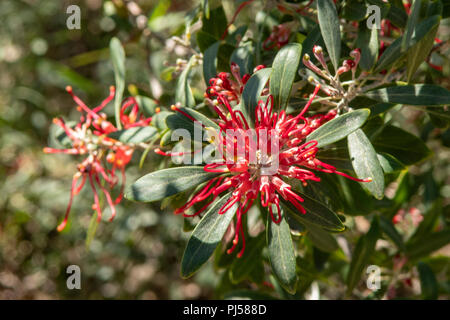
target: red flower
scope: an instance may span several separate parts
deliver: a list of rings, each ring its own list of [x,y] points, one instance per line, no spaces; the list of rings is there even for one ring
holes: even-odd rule
[[[187,216],[194,216],[204,211],[219,195],[226,191],[232,191],[232,195],[225,205],[219,210],[219,214],[223,214],[236,203],[240,204],[237,210],[236,217],[235,235],[232,248],[227,252],[232,253],[238,243],[241,234],[243,245],[238,257],[242,256],[245,247],[244,230],[242,224],[242,217],[249,209],[260,194],[260,200],[263,207],[268,207],[272,221],[278,224],[281,220],[280,197],[291,202],[301,213],[306,214],[306,210],[300,205],[304,201],[302,197],[292,190],[291,186],[283,180],[283,176],[300,180],[306,187],[308,180],[321,181],[312,171],[318,171],[338,174],[356,181],[371,181],[371,179],[360,180],[338,171],[334,167],[323,162],[316,158],[318,150],[316,141],[305,142],[305,138],[313,131],[336,116],[336,110],[331,110],[327,114],[308,117],[304,116],[321,86],[317,86],[313,94],[302,111],[296,116],[287,115],[284,111],[274,113],[272,96],[268,96],[267,102],[259,101],[255,111],[255,121],[253,125],[256,135],[254,144],[249,137],[239,142],[236,136],[243,135],[250,127],[240,110],[232,110],[227,98],[219,94],[218,101],[226,109],[226,113],[217,106],[213,106],[219,117],[220,134],[216,137],[217,148],[223,159],[205,165],[204,170],[210,172],[218,172],[230,175],[217,177],[211,180],[182,207],[176,210],[175,213],[184,212],[195,204],[211,198],[203,207],[192,215],[183,214]],[[244,152],[235,156],[229,157],[227,152],[243,148]],[[268,172],[267,168],[271,167],[276,161],[278,162],[274,172]],[[273,213],[276,207],[277,214]],[[183,114],[181,110],[174,108]]]
[[[115,206],[123,199],[123,188],[125,181],[125,167],[131,160],[134,149],[129,146],[107,136],[110,133],[118,130],[107,118],[106,114],[100,112],[115,96],[115,87],[110,87],[110,95],[98,106],[92,109],[87,106],[82,100],[73,93],[72,89],[69,85],[66,89],[78,105],[77,109],[81,114],[80,120],[73,128],[66,125],[63,119],[54,118],[53,122],[62,128],[71,141],[73,147],[66,149],[43,148],[45,153],[62,153],[78,155],[86,155],[85,159],[77,166],[78,171],[73,176],[70,198],[64,219],[56,230],[61,231],[65,228],[73,201],[73,197],[81,191],[87,179],[94,194],[93,210],[97,211],[97,218],[100,222],[102,214],[99,200],[98,187],[103,193],[111,210],[111,216],[110,220],[114,219],[116,213]],[[120,122],[125,129],[135,126],[147,126],[152,118],[145,118],[139,111],[139,107],[135,99],[131,97],[125,100],[120,112]],[[113,201],[110,192],[119,181],[115,171],[121,171],[121,188],[118,197]],[[124,112],[131,108],[129,114]],[[104,162],[105,157],[109,167]]]
[[[274,26],[272,31],[268,38],[263,42],[263,49],[266,50],[271,50],[276,48],[279,49],[284,46],[289,42],[289,38],[291,33],[291,28],[289,27],[289,23],[285,23],[287,24],[282,24]]]
[[[220,72],[216,78],[211,78],[209,81],[210,85],[207,89],[205,95],[206,101],[212,106],[218,104],[213,101],[219,96],[225,97],[230,104],[234,103],[239,104],[239,98],[241,95],[244,87],[251,75],[247,74],[241,77],[240,74],[240,68],[236,63],[232,62],[231,65],[231,74],[226,72]],[[263,65],[259,65],[252,71],[255,72],[266,67]]]

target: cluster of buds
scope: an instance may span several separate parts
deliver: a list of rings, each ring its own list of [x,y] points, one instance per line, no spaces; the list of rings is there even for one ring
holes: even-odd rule
[[[305,54],[302,61],[305,66],[319,76],[318,80],[312,76],[307,76],[303,69],[300,74],[308,80],[312,84],[316,86],[320,84],[321,86],[321,90],[333,99],[340,100],[339,103],[328,101],[324,102],[338,107],[338,109],[343,105],[347,105],[349,101],[355,97],[358,91],[356,75],[357,67],[359,63],[361,56],[359,49],[352,50],[350,56],[354,59],[348,59],[344,60],[342,65],[338,67],[334,75],[332,75],[328,67],[321,47],[316,45],[313,49],[314,56],[320,64],[321,68],[314,64],[308,54]],[[345,82],[341,82],[339,77],[343,74],[348,72],[351,71],[352,77],[350,81]]]
[[[284,46],[289,42],[289,38],[291,33],[291,23],[285,23],[283,24],[277,25],[273,27],[272,31],[268,38],[263,42],[263,49],[266,50],[272,50],[276,48],[279,49]]]
[[[317,141],[305,141],[307,136],[323,124],[336,116],[337,111],[333,110],[326,114],[320,114],[309,117],[305,115],[320,88],[319,84],[303,110],[297,115],[287,115],[285,111],[276,112],[273,103],[273,97],[269,95],[266,102],[260,100],[255,109],[254,123],[250,126],[240,110],[233,110],[226,97],[219,94],[217,98],[219,105],[215,105],[214,109],[218,116],[217,122],[221,131],[215,135],[214,140],[219,157],[204,166],[205,172],[214,172],[223,174],[212,179],[199,191],[193,195],[187,203],[174,213],[182,213],[187,217],[196,216],[205,210],[221,194],[227,191],[231,191],[231,196],[218,212],[222,214],[235,205],[237,205],[235,228],[235,233],[232,247],[226,252],[233,253],[240,239],[242,239],[242,248],[237,256],[241,257],[245,248],[243,218],[259,195],[262,206],[267,208],[274,223],[279,223],[282,218],[280,206],[280,197],[289,202],[303,214],[308,214],[301,204],[305,200],[293,190],[291,185],[284,181],[282,177],[299,180],[305,187],[309,180],[320,181],[319,177],[315,175],[314,171],[334,173],[356,181],[368,182],[372,179],[357,179],[337,170],[332,166],[321,161],[316,157],[318,150]],[[202,208],[191,214],[186,211],[197,204]],[[250,130],[252,135],[247,135]]]
[[[241,77],[240,72],[240,67],[236,63],[232,62],[230,67],[231,71],[231,74],[226,72],[220,72],[215,78],[211,78],[209,81],[210,86],[207,89],[204,95],[206,103],[212,106],[218,105],[217,97],[220,96],[224,98],[231,104],[238,104],[244,87],[251,75],[250,74],[246,74]],[[255,72],[266,67],[263,65],[259,65],[254,68],[253,72]]]
[[[61,231],[66,227],[74,196],[80,192],[87,180],[91,188],[94,196],[93,210],[97,212],[97,220],[101,221],[102,213],[98,189],[103,193],[111,210],[111,220],[115,218],[116,212],[115,206],[122,200],[125,180],[125,166],[130,162],[136,146],[125,144],[107,136],[119,129],[107,119],[106,113],[101,112],[115,96],[115,87],[110,87],[110,95],[98,106],[91,109],[77,96],[69,85],[66,89],[77,105],[77,109],[81,114],[80,121],[73,127],[66,124],[63,119],[56,118],[52,121],[63,130],[71,142],[71,148],[64,149],[44,148],[44,153],[61,153],[84,156],[84,160],[77,165],[77,171],[73,176],[69,202],[64,219],[56,230]],[[138,126],[147,126],[152,118],[147,118],[140,112],[138,104],[134,98],[131,97],[125,100],[120,112],[120,125],[125,129]],[[121,176],[121,185],[119,194],[114,200],[111,195],[111,191],[119,182],[117,171]]]

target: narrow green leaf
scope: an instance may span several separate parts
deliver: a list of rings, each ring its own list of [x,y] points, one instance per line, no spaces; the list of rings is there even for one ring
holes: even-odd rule
[[[319,249],[324,252],[330,253],[336,251],[339,247],[337,242],[335,238],[328,232],[322,229],[311,224],[305,224],[305,226],[308,231],[307,236],[315,246]]]
[[[323,38],[329,55],[334,67],[336,71],[339,66],[339,62],[341,51],[341,43],[340,28],[339,19],[334,2],[331,0],[318,0],[317,4],[318,16],[319,24],[321,32]]]
[[[181,274],[183,278],[187,278],[193,275],[211,256],[223,237],[238,208],[238,203],[233,206],[223,214],[218,214],[218,212],[223,205],[227,202],[231,195],[231,193],[215,201],[210,208],[202,218],[193,231],[190,237],[183,255],[181,266]]]
[[[391,155],[397,159],[402,163],[406,165],[410,165],[421,161],[431,155],[431,152],[423,141],[419,138],[395,126],[387,125],[379,135],[372,141],[373,145],[377,151],[379,153],[383,152]]]
[[[391,155],[390,154],[382,153],[378,153],[377,156],[379,161],[382,168],[385,173],[391,173],[400,171],[405,169],[405,167],[401,162]]]
[[[378,61],[376,66],[374,72],[378,72],[389,67],[394,63],[401,60],[405,57],[406,53],[401,51],[401,46],[403,39],[402,37],[399,37],[390,45],[387,48],[383,53]],[[418,24],[414,29],[413,35],[408,45],[409,45],[408,50],[410,50],[413,46],[424,38],[429,32],[432,29],[439,23],[441,19],[439,15],[435,15],[428,18]]]
[[[411,13],[408,17],[406,28],[405,32],[402,38],[401,49],[402,52],[406,52],[406,51],[410,46],[411,39],[414,31],[415,26],[418,24],[421,6],[421,0],[413,0],[413,3],[411,7]]]
[[[280,200],[285,207],[292,215],[296,219],[302,224],[309,223],[331,232],[341,232],[345,230],[345,227],[342,222],[336,214],[323,204],[308,196],[303,194],[299,195],[305,200],[300,204],[305,208],[306,212],[305,215],[298,211],[296,207],[290,202],[283,199]]]
[[[405,249],[405,245],[402,237],[393,224],[390,220],[385,217],[381,216],[383,217],[380,217],[380,225],[381,229],[386,235],[386,236],[390,238],[400,250],[404,251]]]
[[[427,58],[433,46],[436,34],[439,26],[439,21],[425,36],[408,51],[406,60],[407,68],[407,81],[410,82],[412,78],[416,71],[419,67]]]
[[[202,20],[202,31],[210,34],[216,38],[216,39],[220,39],[224,33],[227,27],[227,20],[225,12],[221,5],[216,8],[212,10],[209,10],[209,16],[203,15]]]
[[[190,119],[181,113],[177,112],[178,113],[168,115],[165,120],[168,128],[174,130],[182,128],[188,130],[190,134],[192,139],[198,138],[201,142],[203,138],[203,134],[201,134],[197,137],[195,131],[195,123]],[[197,130],[201,133],[203,128],[202,126],[214,128],[217,132],[221,129],[216,123],[201,113],[191,108],[186,108],[180,107],[179,110],[190,116],[200,123],[197,124],[198,128]]]
[[[191,71],[194,61],[194,55],[189,61],[187,65],[183,71],[180,75],[176,87],[175,98],[176,102],[179,102],[182,106],[191,107],[195,106],[195,100],[189,83],[189,79]]]
[[[231,266],[229,271],[230,279],[233,284],[236,284],[246,279],[254,277],[259,273],[264,272],[264,268],[262,260],[262,250],[265,244],[265,237],[264,233],[262,233],[255,238],[246,239],[247,242],[245,251],[242,257],[236,259]]]
[[[290,96],[293,84],[298,68],[302,47],[299,43],[292,43],[283,47],[276,55],[272,67],[272,71],[270,85],[270,94],[272,94],[274,99],[274,108],[284,110],[287,106]]]
[[[436,277],[433,271],[430,266],[423,262],[420,262],[416,265],[419,272],[421,287],[422,298],[426,300],[436,300],[438,297],[438,285]]]
[[[371,178],[372,182],[361,182],[361,186],[367,190],[378,199],[382,199],[384,195],[384,174],[376,153],[370,141],[361,129],[359,129],[348,135],[348,148],[353,167],[359,179],[364,179]]]
[[[353,252],[349,270],[347,278],[347,292],[351,293],[353,289],[358,283],[361,278],[363,272],[365,268],[369,262],[375,249],[376,243],[380,235],[379,223],[377,218],[374,218],[371,224],[371,228],[369,230],[367,234],[360,237],[355,248]]]
[[[407,254],[411,260],[419,259],[428,255],[450,243],[450,229],[444,229],[444,230],[427,235],[426,239],[421,239],[421,241],[416,241],[412,243],[407,243]]]
[[[142,108],[145,115],[148,116],[154,116],[156,112],[155,111],[157,107],[158,103],[154,100],[148,97],[140,95],[137,95],[135,98],[140,108],[141,107]]]
[[[361,49],[361,56],[360,65],[362,69],[366,70],[370,70],[375,64],[378,58],[379,48],[378,33],[378,29],[374,28],[368,29],[364,23],[360,28],[358,34],[357,42],[357,46]]]
[[[337,117],[321,126],[306,137],[306,142],[316,140],[318,143],[317,147],[322,147],[330,144],[340,140],[344,138],[354,131],[361,127],[367,119],[369,117],[370,111],[369,109],[360,109],[353,111]]]
[[[157,134],[157,130],[154,127],[148,126],[144,127],[132,127],[128,129],[124,130],[119,130],[108,134],[108,137],[128,144],[136,144],[149,141]]]
[[[382,102],[396,103],[400,104],[424,106],[439,105],[446,105],[450,104],[450,91],[440,86],[428,84],[414,84],[416,85],[394,86],[373,90],[365,93],[365,95],[372,99]]]
[[[114,71],[116,88],[114,104],[115,108],[115,112],[116,126],[119,130],[123,128],[120,119],[120,110],[124,91],[125,87],[125,52],[119,39],[115,37],[113,37],[110,42],[110,53],[113,65]]]
[[[188,167],[180,167],[165,169],[147,174],[139,179],[127,188],[125,195],[126,199],[143,202],[149,202],[161,200],[167,197],[189,189],[199,184],[209,180],[219,175],[216,173],[205,172],[201,166],[190,166]]]
[[[260,70],[253,74],[246,84],[243,91],[242,95],[242,99],[241,103],[243,103],[243,108],[241,109],[249,124],[251,127],[255,122],[255,110],[259,100],[260,100],[260,95],[270,77],[272,69],[270,68],[265,68]]]
[[[266,227],[267,243],[270,261],[273,271],[279,283],[285,290],[291,294],[294,294],[296,290],[297,275],[296,274],[296,264],[295,253],[289,226],[286,220],[283,210],[277,214],[280,214],[283,216],[279,224],[273,222],[272,219],[268,218]]]
[[[216,76],[217,72],[218,50],[219,50],[220,42],[218,41],[212,45],[205,50],[203,57],[203,73],[205,82],[208,87],[209,85],[209,80],[212,78]]]

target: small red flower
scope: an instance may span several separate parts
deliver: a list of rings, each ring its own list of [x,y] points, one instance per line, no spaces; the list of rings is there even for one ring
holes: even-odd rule
[[[209,82],[210,84],[206,91],[204,95],[206,100],[211,106],[215,105],[214,100],[216,100],[219,95],[227,99],[230,104],[236,103],[237,104],[239,103],[239,99],[242,93],[244,87],[251,75],[247,74],[241,77],[240,72],[240,67],[236,63],[232,62],[231,65],[231,74],[226,72],[220,72],[215,78],[211,78]],[[260,65],[254,68],[253,73],[266,67],[261,65]]]
[[[73,128],[65,124],[64,120],[56,118],[52,122],[62,128],[71,141],[73,147],[66,149],[43,148],[45,153],[63,153],[77,155],[86,155],[85,159],[77,166],[78,170],[73,177],[69,202],[64,219],[56,230],[61,231],[65,228],[72,205],[73,197],[79,193],[88,180],[94,195],[93,210],[97,211],[97,220],[101,220],[102,213],[99,200],[98,188],[104,194],[111,211],[111,221],[116,215],[115,205],[122,201],[125,178],[125,167],[131,160],[134,150],[133,148],[107,136],[110,133],[118,130],[107,118],[106,114],[101,112],[108,103],[114,98],[115,88],[111,85],[109,96],[98,106],[92,109],[87,106],[82,100],[73,93],[72,89],[69,85],[66,89],[78,105],[77,109],[81,114],[80,120]],[[146,118],[139,111],[139,106],[133,97],[126,99],[120,111],[120,119],[122,126],[126,129],[136,126],[147,126],[152,118]],[[121,189],[116,199],[112,199],[110,192],[118,182],[117,171],[121,172]],[[109,166],[103,161],[104,157]],[[129,114],[124,113],[130,109]]]
[[[274,26],[272,31],[268,38],[263,42],[263,49],[266,50],[272,50],[276,48],[279,49],[284,46],[289,42],[289,38],[291,33],[291,28],[290,28],[288,23],[284,24],[282,24]]]

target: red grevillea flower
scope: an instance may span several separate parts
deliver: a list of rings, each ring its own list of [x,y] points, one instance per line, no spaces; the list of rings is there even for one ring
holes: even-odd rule
[[[206,91],[204,95],[206,100],[208,104],[212,106],[217,104],[216,100],[219,95],[226,99],[230,104],[239,103],[239,98],[241,95],[244,87],[251,75],[247,74],[241,77],[240,72],[240,67],[236,63],[232,62],[231,65],[231,74],[226,72],[220,72],[215,78],[211,78],[209,82],[210,84]],[[264,65],[260,65],[254,68],[253,72],[255,72],[266,67]]]
[[[101,220],[102,213],[99,201],[98,189],[104,194],[111,211],[111,216],[110,220],[114,219],[116,213],[115,206],[122,200],[125,180],[125,166],[131,161],[134,148],[107,136],[110,133],[118,130],[107,118],[106,114],[101,112],[108,103],[114,98],[115,88],[111,85],[109,96],[98,106],[92,109],[87,106],[82,100],[73,93],[72,89],[69,85],[66,89],[78,106],[77,110],[81,113],[80,121],[73,127],[66,125],[63,119],[56,118],[52,121],[64,130],[65,134],[70,138],[73,147],[66,149],[43,148],[45,153],[61,153],[85,156],[84,160],[77,166],[78,170],[73,177],[69,202],[64,219],[56,230],[62,231],[67,223],[74,196],[80,192],[87,180],[94,194],[93,210],[97,211],[97,220]],[[146,118],[139,111],[139,107],[134,97],[125,100],[120,112],[120,119],[122,126],[126,129],[136,126],[147,126],[152,118]],[[117,171],[121,172],[121,187],[119,195],[113,201],[110,192],[118,182]]]
[[[266,50],[271,50],[276,48],[279,49],[284,46],[289,42],[289,38],[291,33],[291,28],[289,27],[289,23],[284,23],[286,24],[282,24],[274,26],[272,31],[268,38],[263,42],[263,49]]]
[[[273,223],[279,223],[282,219],[280,207],[280,197],[290,202],[302,213],[306,215],[306,211],[301,204],[303,200],[282,177],[298,179],[306,186],[309,180],[320,181],[313,171],[334,173],[356,181],[370,182],[371,178],[360,180],[338,171],[332,166],[323,162],[316,158],[318,150],[317,141],[305,142],[305,138],[312,132],[323,124],[336,116],[336,111],[332,110],[325,114],[320,114],[308,117],[305,114],[321,86],[317,86],[307,104],[298,115],[287,115],[285,111],[275,112],[273,106],[273,97],[269,95],[266,102],[260,101],[255,110],[254,124],[250,127],[240,110],[233,110],[225,97],[218,95],[218,101],[227,110],[227,114],[215,105],[215,110],[219,117],[220,134],[217,134],[215,143],[222,158],[204,166],[204,170],[208,172],[216,172],[225,174],[211,180],[183,206],[174,213],[182,213],[195,204],[210,199],[201,209],[191,215],[184,213],[184,216],[195,216],[205,210],[218,196],[226,191],[232,191],[231,197],[218,212],[222,215],[235,204],[239,204],[236,215],[235,233],[233,244],[228,253],[233,252],[241,236],[243,245],[238,257],[242,257],[245,247],[245,241],[242,219],[259,195],[262,206],[268,208]],[[256,143],[251,143],[249,138],[240,143],[236,137],[252,128],[254,128]],[[245,151],[231,157],[224,155],[231,150],[238,150],[240,146]],[[277,161],[275,171],[270,172],[266,169],[273,165]],[[180,110],[175,108],[190,119],[195,120]]]

